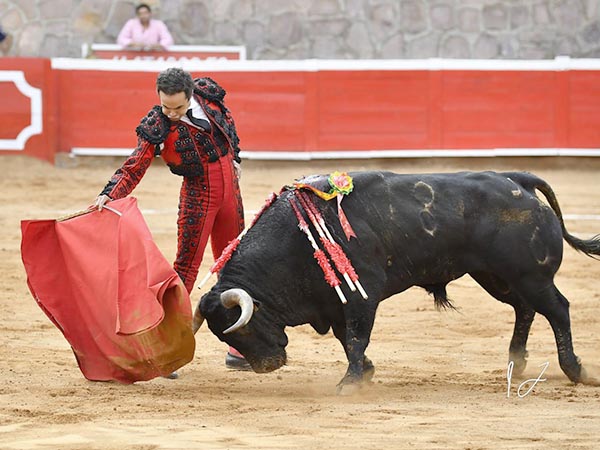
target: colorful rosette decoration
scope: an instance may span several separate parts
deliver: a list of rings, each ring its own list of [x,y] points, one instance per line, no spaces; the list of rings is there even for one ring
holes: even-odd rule
[[[349,239],[356,236],[342,208],[341,203],[344,195],[348,195],[353,189],[353,179],[345,172],[341,172],[336,171],[331,173],[328,180],[330,185],[332,186],[332,191],[337,193],[338,212],[340,223],[348,241]]]
[[[328,201],[334,198],[337,198],[338,210],[338,214],[341,226],[346,236],[347,240],[357,236],[356,235],[349,222],[342,208],[341,203],[345,195],[347,195],[351,193],[354,187],[352,178],[345,172],[334,171],[328,176],[328,182],[331,187],[330,192],[324,192],[310,185],[302,183],[296,183],[293,185],[297,188],[303,188],[308,189],[324,200]]]
[[[329,175],[328,181],[334,193],[346,195],[351,193],[354,187],[353,183],[353,179],[345,172],[334,171]]]

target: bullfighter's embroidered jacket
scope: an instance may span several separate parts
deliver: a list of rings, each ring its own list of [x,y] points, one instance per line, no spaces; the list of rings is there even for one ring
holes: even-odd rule
[[[172,123],[162,112],[159,105],[154,106],[142,120],[136,130],[138,141],[136,148],[124,163],[114,174],[101,193],[114,199],[126,197],[137,185],[145,173],[154,156],[161,156],[174,174],[186,177],[202,177],[210,164],[231,151],[236,162],[241,162],[239,155],[239,140],[232,115],[224,104],[225,90],[212,79],[206,77],[194,79],[194,98],[203,109],[211,124],[210,131],[200,130],[181,121]]]

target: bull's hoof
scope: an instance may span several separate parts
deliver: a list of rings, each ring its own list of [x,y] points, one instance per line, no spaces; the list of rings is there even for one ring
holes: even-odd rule
[[[371,360],[365,356],[364,360],[363,361],[363,381],[369,382],[371,381],[373,377],[375,372],[375,368]]]
[[[363,386],[361,382],[356,382],[350,383],[342,381],[336,386],[336,394],[342,396],[349,396],[356,395],[360,391]]]
[[[512,371],[513,376],[520,377],[524,372],[527,366],[527,360],[524,359],[520,360],[511,360],[513,359],[509,360],[513,362],[513,373]]]
[[[512,361],[513,363],[513,369],[512,374],[518,377],[522,375],[525,370],[527,366],[527,362],[526,355],[527,357],[527,352],[524,354],[509,354],[509,362]]]
[[[345,395],[343,396],[353,395],[359,392],[366,384],[370,384],[370,381],[374,373],[374,367],[370,366],[364,373],[363,371],[362,377],[354,376],[346,374],[342,380],[337,384],[336,391],[337,395]]]

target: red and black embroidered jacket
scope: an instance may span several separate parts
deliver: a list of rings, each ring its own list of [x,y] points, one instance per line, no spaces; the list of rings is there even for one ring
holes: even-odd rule
[[[213,80],[207,77],[195,79],[194,97],[203,109],[211,124],[211,131],[198,130],[182,122],[172,122],[163,114],[159,105],[154,106],[142,120],[136,130],[138,141],[137,147],[119,169],[114,174],[101,193],[114,199],[126,197],[137,185],[145,173],[154,156],[161,156],[174,174],[187,177],[199,177],[204,174],[203,161],[213,162],[232,151],[235,161],[239,162],[239,140],[232,115],[223,103],[226,91]]]

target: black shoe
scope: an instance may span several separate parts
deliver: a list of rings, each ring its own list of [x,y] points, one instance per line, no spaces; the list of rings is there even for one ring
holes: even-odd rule
[[[162,377],[166,379],[174,380],[179,378],[177,371],[174,371],[168,375],[164,376]]]
[[[226,356],[225,364],[227,368],[234,370],[245,371],[251,371],[252,369],[250,365],[245,358],[236,356],[228,352]]]

